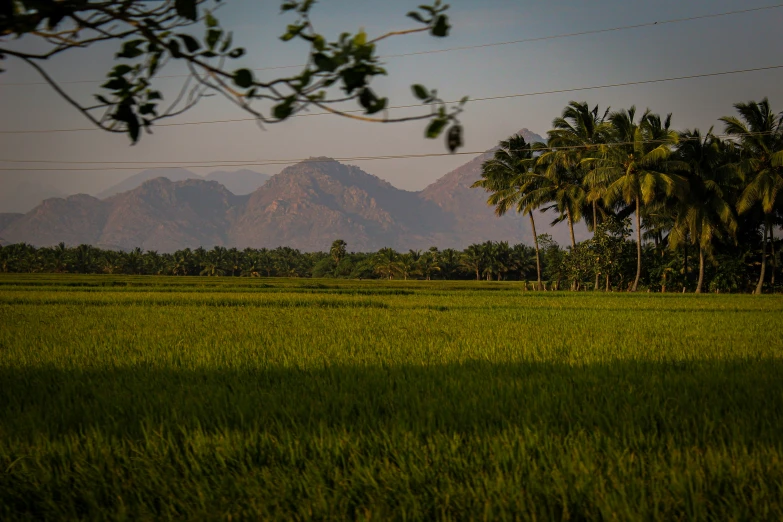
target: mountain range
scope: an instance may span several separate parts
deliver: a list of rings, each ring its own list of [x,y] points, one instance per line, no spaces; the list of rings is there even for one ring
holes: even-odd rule
[[[25,242],[39,246],[53,245],[62,241],[69,245],[85,243],[107,248],[126,249],[137,247],[164,252],[185,248],[221,246],[244,248],[288,246],[306,251],[327,250],[333,240],[340,238],[348,242],[350,251],[369,251],[388,246],[398,249],[424,249],[430,246],[462,248],[472,243],[489,240],[532,241],[527,221],[513,214],[498,218],[486,203],[487,194],[469,186],[480,178],[481,164],[493,154],[489,151],[449,173],[419,192],[405,191],[354,166],[345,165],[329,158],[313,158],[288,167],[264,183],[256,172],[216,173],[209,179],[193,179],[182,169],[164,169],[165,177],[154,171],[142,172],[104,191],[97,197],[82,194],[47,199],[26,214],[0,214],[0,237],[5,243]],[[232,187],[238,191],[260,181],[261,185],[249,194],[238,194],[226,187]],[[530,141],[542,139],[524,129],[521,133]]]
[[[217,181],[237,195],[244,195],[252,193],[269,179],[269,175],[244,169],[233,172],[221,171],[212,172],[203,177],[186,169],[175,167],[151,169],[143,171],[128,177],[124,170],[106,170],[72,171],[64,172],[53,169],[45,170],[10,170],[0,172],[0,213],[26,213],[40,204],[43,200],[54,197],[65,197],[72,194],[84,193],[103,199],[137,188],[146,181],[164,176],[172,181],[182,181],[190,179]]]

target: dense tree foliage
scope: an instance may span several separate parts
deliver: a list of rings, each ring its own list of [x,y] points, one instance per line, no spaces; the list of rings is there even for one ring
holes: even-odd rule
[[[491,193],[488,202],[501,215],[510,208],[531,215],[534,209],[556,211],[556,222],[567,221],[571,232],[571,247],[563,250],[549,238],[538,237],[537,250],[544,250],[544,275],[554,287],[581,288],[664,291],[752,291],[757,294],[774,287],[780,249],[773,231],[783,223],[783,114],[775,114],[767,100],[735,104],[738,115],[720,118],[725,125],[725,136],[697,130],[673,131],[671,113],[664,118],[648,110],[639,115],[636,108],[603,113],[585,103],[571,102],[554,122],[546,144],[528,144],[518,135],[501,142],[494,158],[483,163],[482,178],[473,185]],[[573,225],[583,219],[594,234],[590,240],[576,243]]]

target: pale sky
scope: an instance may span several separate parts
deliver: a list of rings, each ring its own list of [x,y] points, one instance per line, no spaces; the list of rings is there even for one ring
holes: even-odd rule
[[[391,106],[415,103],[408,87],[415,82],[436,88],[445,99],[496,96],[781,65],[783,7],[759,12],[576,37],[399,58],[386,61],[391,76],[373,84],[379,93],[390,97]],[[148,163],[180,161],[185,165],[207,161],[289,159],[316,156],[340,157],[440,153],[446,151],[442,140],[424,140],[422,123],[383,125],[354,122],[331,116],[297,118],[262,130],[250,122],[159,128],[132,148],[125,136],[94,132],[0,135],[0,159],[64,161],[143,161]],[[544,136],[552,120],[572,98],[619,109],[635,105],[662,113],[673,112],[676,128],[720,126],[716,119],[733,113],[732,103],[769,97],[775,111],[783,110],[783,69],[773,71],[636,86],[468,103],[463,119],[466,130],[465,151],[484,151],[524,126]],[[451,36],[442,40],[419,34],[385,41],[379,47],[380,54],[396,54],[558,35],[773,5],[775,0],[659,0],[650,3],[637,0],[453,0],[450,12],[453,25]],[[293,17],[279,14],[280,1],[228,0],[218,17],[224,27],[235,30],[234,42],[249,51],[236,65],[252,68],[300,64],[305,56],[303,46],[277,40]],[[0,131],[89,127],[89,123],[45,85],[1,85],[41,81],[23,64],[9,57],[0,76]],[[370,36],[413,26],[404,15],[420,1],[356,0],[320,0],[311,13],[317,28],[331,39],[344,30],[366,29]],[[417,191],[471,158],[466,155],[430,158],[351,162],[400,188]],[[111,65],[115,46],[74,51],[49,65],[55,77],[63,81],[102,79]],[[247,117],[245,113],[216,96],[173,121],[184,122]],[[98,91],[98,83],[66,84],[72,95],[88,101]],[[165,92],[177,86],[180,80],[168,79],[159,83]],[[274,175],[283,167],[244,167]],[[232,170],[223,167],[190,169],[203,175],[212,170]],[[291,70],[264,72],[265,80]],[[176,67],[160,74],[178,74]],[[1,162],[3,168],[21,165]]]

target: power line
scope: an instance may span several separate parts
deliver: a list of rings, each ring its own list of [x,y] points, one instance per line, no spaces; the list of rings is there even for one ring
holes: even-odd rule
[[[655,79],[562,89],[486,97],[474,98],[468,102],[488,101],[517,98],[586,91],[591,90],[651,84],[702,78],[714,77],[782,69],[783,64],[770,66],[736,70]],[[60,129],[10,130],[0,131],[0,134],[31,134],[98,131],[102,129],[92,127]],[[188,122],[177,122],[156,124],[155,127],[167,127],[256,121],[255,117],[234,119]],[[296,114],[290,117],[305,117],[335,115],[330,112],[321,112],[306,114]],[[390,106],[386,109],[419,108],[425,106],[421,104]],[[364,113],[363,109],[343,111],[347,114],[354,113]],[[444,102],[448,104],[458,103],[458,100]]]
[[[328,158],[271,159],[261,160],[223,160],[227,163],[215,163],[211,162],[195,164],[187,164],[169,165],[176,162],[155,162],[158,164],[145,164],[139,161],[136,166],[124,167],[53,168],[0,168],[0,171],[90,171],[123,170],[193,168],[235,167],[258,166],[290,165],[302,163],[325,163],[334,162],[387,160],[394,159],[414,159],[462,155],[483,155],[493,151],[478,151],[447,153],[408,154],[376,156],[363,156]],[[35,163],[92,164],[102,163],[109,164],[132,164],[137,162],[96,162],[92,161],[84,162],[44,160],[0,160],[0,162]],[[577,145],[553,147],[552,150],[572,150],[596,148],[600,146],[609,147],[614,147],[634,144],[634,142],[611,142],[606,144]],[[754,133],[711,135],[716,138],[727,139],[734,139],[753,136],[762,136],[775,134],[774,130]],[[645,144],[658,144],[669,143],[664,140],[648,140]],[[706,138],[706,135],[701,137],[683,138],[679,141],[693,141]]]
[[[559,34],[554,35],[467,46],[460,46],[441,49],[379,56],[380,59],[397,58],[468,50],[512,45],[599,34],[673,24],[759,12],[781,8],[783,4],[775,4],[773,5],[688,17],[670,19],[644,23],[585,31]],[[305,67],[306,64],[298,64],[255,68],[251,70],[258,71],[276,70]],[[48,85],[48,82],[30,82],[0,83],[0,86],[15,86]],[[81,84],[106,82],[105,78],[100,80],[75,80],[59,82],[63,84]],[[155,77],[159,79],[185,78],[190,75],[164,75]]]

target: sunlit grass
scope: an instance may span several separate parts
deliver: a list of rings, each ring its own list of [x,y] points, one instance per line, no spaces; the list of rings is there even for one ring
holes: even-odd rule
[[[48,275],[0,278],[0,518],[119,518],[388,519],[564,519],[667,520],[680,519],[783,519],[783,299],[773,297],[531,293],[515,283],[273,280]]]

